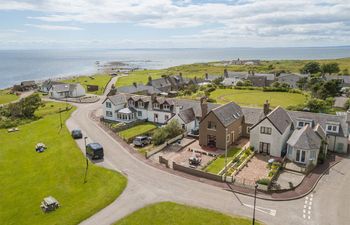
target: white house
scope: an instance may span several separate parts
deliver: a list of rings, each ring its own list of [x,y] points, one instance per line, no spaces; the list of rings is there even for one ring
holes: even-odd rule
[[[86,94],[85,90],[83,86],[79,84],[53,84],[49,90],[49,95],[50,97],[55,99],[70,98],[81,97],[85,95]]]

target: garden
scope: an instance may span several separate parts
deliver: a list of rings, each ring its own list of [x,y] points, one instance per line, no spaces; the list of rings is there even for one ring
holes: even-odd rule
[[[226,215],[222,213],[207,209],[188,206],[180,204],[169,202],[163,202],[150,205],[138,210],[115,223],[114,225],[174,225],[172,224],[181,225],[189,225],[187,224],[196,225],[251,225],[251,219],[236,216]],[[256,220],[255,224],[259,225],[263,224]]]
[[[0,128],[0,144],[1,148],[0,167],[0,174],[2,186],[0,197],[0,221],[6,222],[11,221],[12,224],[48,224],[65,224],[69,225],[77,224],[104,208],[118,197],[126,186],[127,179],[115,171],[108,170],[90,163],[86,182],[84,182],[85,167],[85,158],[66,128],[60,129],[60,118],[57,108],[65,108],[66,104],[62,103],[45,103],[45,107],[40,105],[34,114],[41,118],[18,127],[19,131],[10,133]],[[50,214],[44,214],[40,208],[40,202],[46,197],[51,195],[59,201],[61,207]],[[43,153],[37,153],[34,146],[39,142],[43,143],[48,147]],[[63,123],[69,118],[74,109],[70,109],[61,113]]]
[[[204,169],[205,172],[214,173],[212,174],[217,174],[224,169],[225,165],[225,154],[222,155],[218,157],[214,160],[206,167]],[[228,150],[227,159],[228,164],[239,154],[242,149],[240,148],[235,147]]]

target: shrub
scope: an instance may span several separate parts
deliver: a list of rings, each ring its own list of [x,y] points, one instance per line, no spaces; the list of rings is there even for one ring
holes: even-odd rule
[[[258,180],[257,183],[263,185],[269,185],[271,181],[269,178],[262,178]]]
[[[173,120],[163,127],[155,131],[152,136],[152,140],[155,145],[159,145],[164,143],[167,139],[170,139],[175,137],[179,135],[183,132],[183,130],[180,125],[176,120]]]

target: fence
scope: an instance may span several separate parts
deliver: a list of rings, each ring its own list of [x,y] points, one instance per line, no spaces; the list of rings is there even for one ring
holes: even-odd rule
[[[216,181],[220,181],[221,182],[223,181],[223,177],[221,176],[209,173],[194,169],[180,165],[179,165],[174,162],[173,163],[173,169],[176,170],[180,171],[193,175],[204,178]]]
[[[169,164],[168,160],[164,158],[161,156],[159,156],[159,162],[160,164],[164,164],[167,168],[169,168]]]

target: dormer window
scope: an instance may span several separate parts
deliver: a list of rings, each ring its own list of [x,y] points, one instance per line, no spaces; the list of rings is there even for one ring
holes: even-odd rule
[[[106,108],[111,108],[111,102],[106,102]]]
[[[159,109],[160,108],[159,103],[155,102],[157,103],[153,103],[153,108],[155,109]]]
[[[307,125],[310,125],[308,126],[312,127],[312,121],[308,120],[301,120],[297,121],[297,128],[301,128]]]
[[[339,124],[336,124],[330,123],[326,125],[326,131],[329,132],[334,133],[338,133],[339,131]]]
[[[138,107],[140,108],[144,108],[144,103],[141,101],[138,102]]]
[[[129,104],[129,106],[134,106],[134,101],[130,99],[128,102]]]
[[[163,104],[163,109],[166,110],[170,110],[170,105],[166,104]]]

